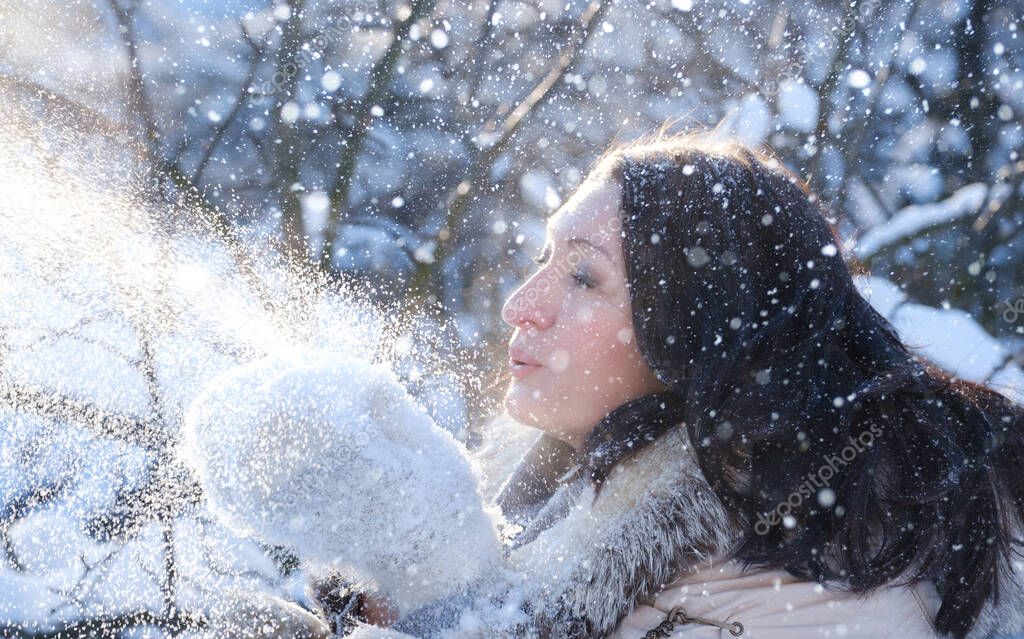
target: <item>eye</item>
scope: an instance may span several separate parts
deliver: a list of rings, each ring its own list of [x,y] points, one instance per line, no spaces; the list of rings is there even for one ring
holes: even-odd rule
[[[586,272],[581,271],[573,274],[572,277],[580,287],[587,289],[592,289],[596,287],[596,284]]]
[[[572,274],[570,276],[580,288],[589,289],[596,288],[597,284],[586,272],[582,270]],[[544,265],[549,261],[550,257],[547,247],[531,259],[539,265]]]

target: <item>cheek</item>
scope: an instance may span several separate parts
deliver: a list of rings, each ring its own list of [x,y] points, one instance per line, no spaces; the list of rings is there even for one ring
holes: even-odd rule
[[[569,313],[570,324],[574,330],[584,330],[591,331],[600,330],[603,323],[600,311],[592,304],[582,304]]]
[[[567,349],[575,352],[581,368],[600,369],[614,368],[621,362],[629,360],[635,350],[632,326],[629,318],[618,309],[593,305],[579,310],[575,316],[572,330],[567,334],[572,343],[566,345]]]
[[[552,345],[553,347],[549,352],[546,364],[555,373],[577,372],[590,366],[586,365],[596,357],[605,356],[608,345],[608,333],[617,319],[605,309],[593,304],[582,304],[571,308],[563,309],[562,316],[566,319]]]
[[[624,328],[631,329],[632,325],[628,305],[620,302],[602,301],[587,301],[580,303],[574,303],[563,309],[564,316],[568,318],[567,324],[575,330],[584,330],[596,335],[616,334]]]

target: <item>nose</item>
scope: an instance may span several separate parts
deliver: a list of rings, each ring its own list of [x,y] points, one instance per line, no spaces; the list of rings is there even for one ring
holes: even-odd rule
[[[553,284],[547,280],[550,276],[545,270],[541,270],[521,286],[508,298],[503,306],[501,313],[503,321],[514,327],[524,329],[531,327],[542,330],[552,326],[555,320],[552,301],[552,294]]]

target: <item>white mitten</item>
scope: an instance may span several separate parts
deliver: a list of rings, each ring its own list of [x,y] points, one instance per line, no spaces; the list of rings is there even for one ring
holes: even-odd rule
[[[230,525],[272,543],[294,546],[300,557],[331,565],[352,580],[374,585],[403,613],[464,587],[502,562],[495,512],[486,510],[478,492],[477,479],[461,445],[426,414],[387,367],[338,355],[308,353],[301,356],[271,356],[228,371],[210,383],[190,407],[185,419],[184,451],[197,470],[213,511]]]

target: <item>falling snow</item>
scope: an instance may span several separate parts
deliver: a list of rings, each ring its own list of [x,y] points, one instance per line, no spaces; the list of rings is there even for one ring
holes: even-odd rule
[[[1011,0],[863,3],[662,0],[408,3],[159,0],[95,3],[13,0],[0,7],[0,184],[0,636],[86,636],[101,621],[110,637],[217,636],[210,630],[261,598],[312,609],[309,584],[331,570],[384,596],[403,614],[497,572],[507,524],[483,499],[500,482],[478,459],[515,456],[520,449],[482,434],[503,420],[498,384],[510,332],[501,305],[537,266],[531,260],[547,242],[547,217],[567,205],[604,147],[672,123],[674,130],[703,124],[770,152],[810,183],[838,234],[806,257],[858,260],[858,289],[918,353],[961,379],[986,383],[1024,402],[1024,51],[1019,4]],[[696,276],[740,260],[696,244],[680,248]],[[713,328],[716,351],[757,322],[729,311]],[[737,184],[715,180],[713,207],[738,216]],[[546,360],[556,374],[581,370],[573,352],[554,348]],[[473,625],[515,622],[510,598]],[[821,487],[807,498],[842,515],[835,490]],[[784,210],[751,218],[758,232],[775,233]],[[637,190],[648,191],[672,163],[653,162]],[[625,327],[608,333],[609,348],[632,345],[639,337]],[[762,387],[791,373],[774,367],[749,372]],[[672,234],[651,233],[649,245],[671,251]],[[712,435],[734,438],[738,423],[722,421]],[[705,178],[696,164],[685,163],[682,181]],[[683,301],[680,321],[706,312]],[[581,316],[591,321],[608,307],[594,303]],[[829,403],[840,410],[856,398],[837,394]],[[687,342],[681,330],[664,341],[675,349]],[[807,287],[828,289],[829,281],[809,276]],[[714,230],[694,219],[699,236]]]

